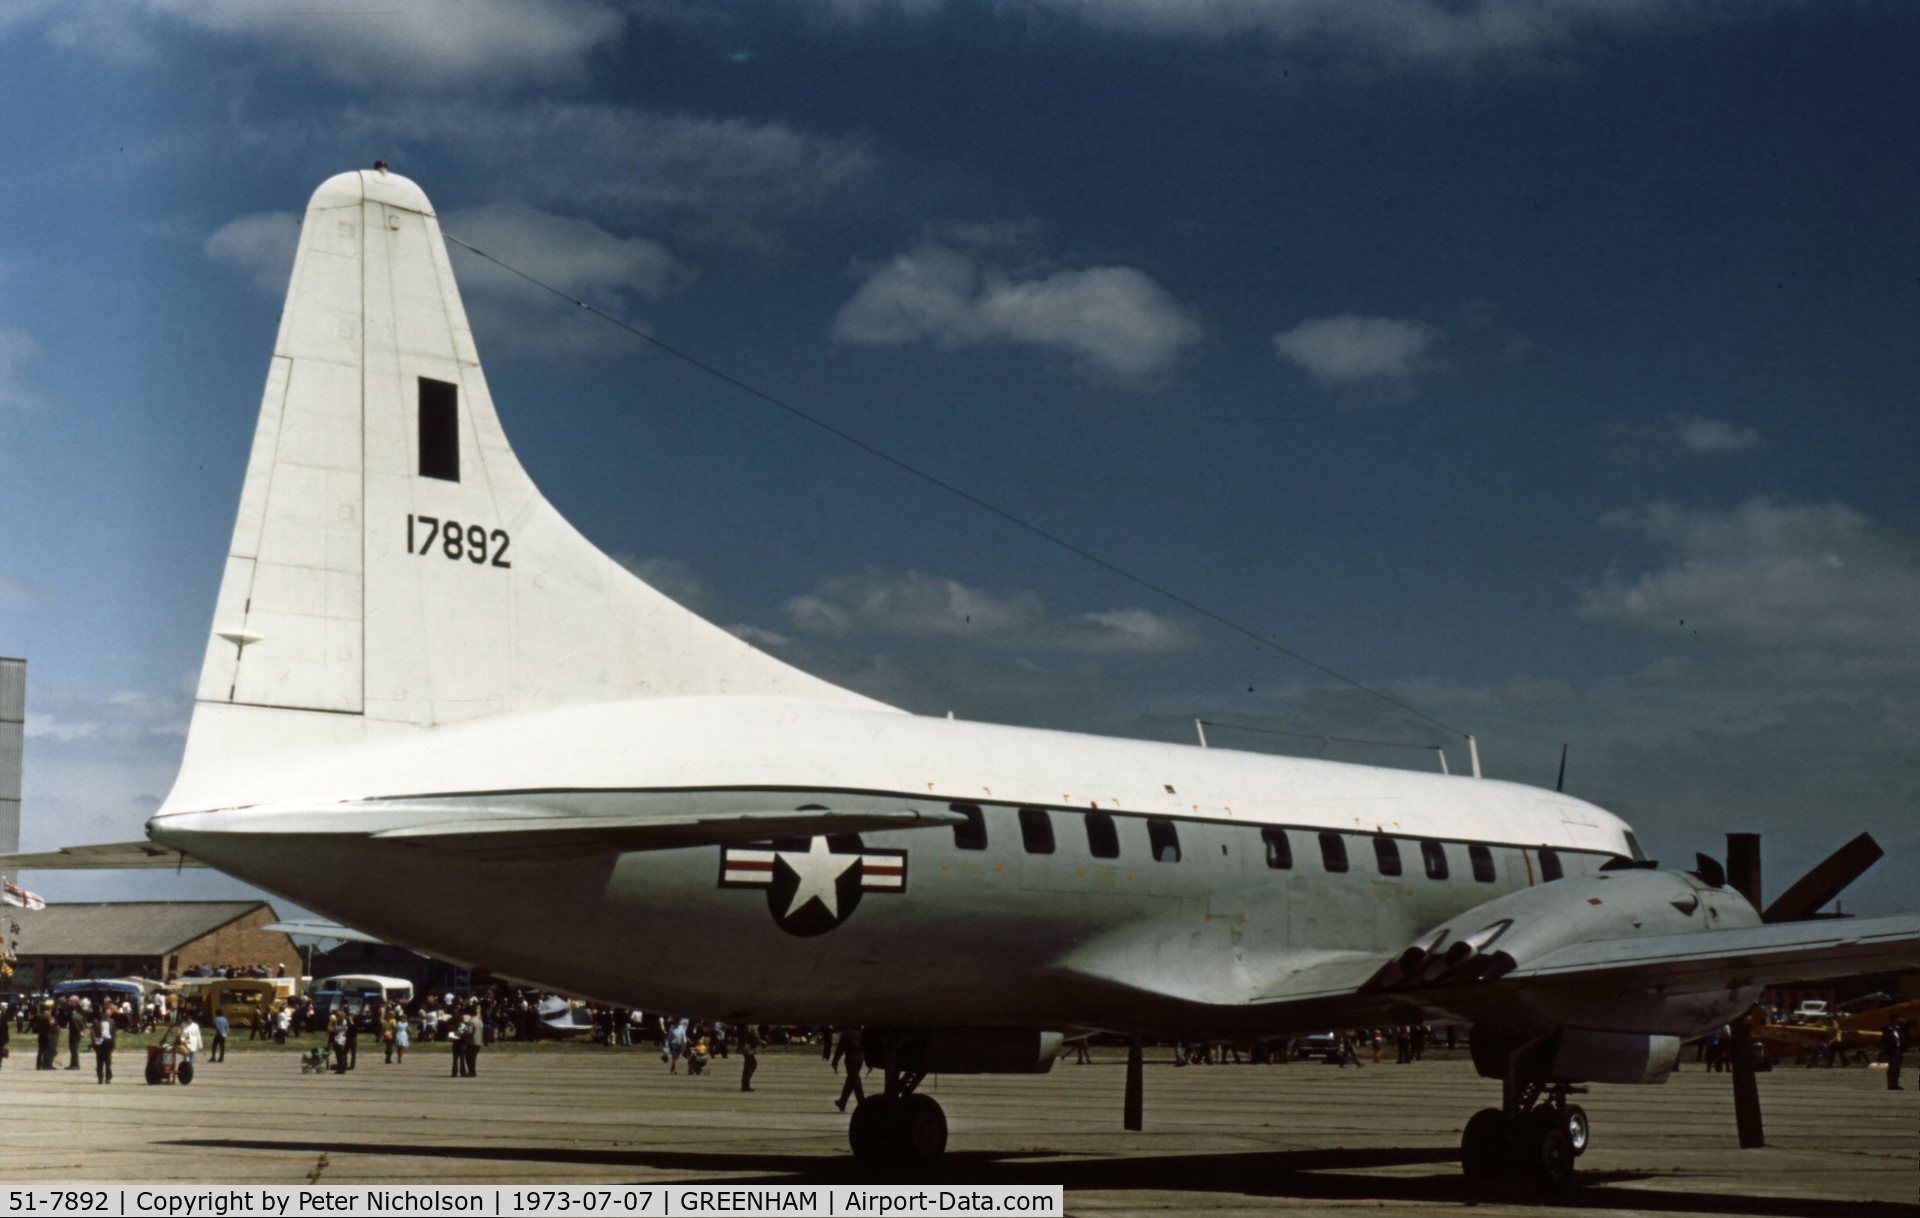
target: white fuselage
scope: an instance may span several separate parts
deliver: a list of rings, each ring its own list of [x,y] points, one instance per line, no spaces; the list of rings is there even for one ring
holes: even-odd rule
[[[1581,800],[1496,781],[947,720],[789,700],[734,697],[645,700],[507,716],[336,750],[321,764],[260,772],[219,808],[170,807],[149,826],[152,836],[291,899],[413,947],[511,976],[648,1009],[797,1022],[1189,1026],[1214,1023],[1289,966],[1335,953],[1392,954],[1447,917],[1542,879],[1541,847],[1572,874],[1630,852],[1622,822]],[[727,882],[726,847],[649,850],[565,860],[477,860],[450,849],[369,841],[369,833],[486,815],[659,817],[817,808],[837,810],[980,808],[986,843],[944,827],[864,834],[858,848],[905,852],[901,889],[863,892],[823,930],[787,930],[768,890]],[[1077,963],[1113,955],[1144,971],[1139,992],[1116,996],[1076,984]],[[1118,854],[1099,858],[1086,822],[1110,816]],[[1044,819],[1054,849],[1037,854],[1019,818]],[[1340,835],[1349,870],[1329,871],[1321,834]],[[1262,830],[1284,829],[1290,866],[1276,867]],[[1374,838],[1392,839],[1402,874],[1383,875]],[[1448,875],[1432,877],[1419,841],[1439,842]],[[1153,978],[1204,1001],[1156,1000]],[[1178,861],[1152,836],[1171,831]],[[784,843],[798,868],[806,843]]]

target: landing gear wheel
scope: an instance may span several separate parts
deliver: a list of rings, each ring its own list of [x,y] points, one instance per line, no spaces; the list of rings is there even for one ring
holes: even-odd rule
[[[868,1163],[884,1162],[895,1157],[894,1144],[897,1134],[898,1101],[883,1095],[876,1095],[860,1101],[854,1110],[849,1126],[849,1146],[855,1158]]]
[[[898,1101],[902,1109],[897,1125],[900,1159],[918,1163],[935,1159],[944,1154],[947,1145],[948,1129],[943,1109],[932,1097],[915,1092]]]
[[[1546,1193],[1564,1192],[1572,1183],[1575,1156],[1568,1131],[1558,1118],[1547,1122],[1530,1123],[1517,1128],[1510,1147],[1515,1174],[1518,1178],[1531,1181]]]
[[[1579,1105],[1568,1105],[1564,1111],[1567,1131],[1573,1154],[1577,1157],[1585,1153],[1590,1143],[1590,1125],[1587,1115]]]
[[[1464,1175],[1474,1179],[1493,1179],[1505,1174],[1508,1158],[1509,1122],[1499,1109],[1487,1108],[1475,1113],[1463,1130],[1461,1146],[1461,1162]]]

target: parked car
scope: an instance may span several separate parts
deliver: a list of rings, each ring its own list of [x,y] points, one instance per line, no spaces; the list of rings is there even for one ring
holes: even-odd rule
[[[1302,1059],[1318,1057],[1324,1062],[1337,1062],[1340,1057],[1340,1046],[1339,1037],[1331,1031],[1314,1033],[1295,1039],[1293,1047],[1295,1057]]]

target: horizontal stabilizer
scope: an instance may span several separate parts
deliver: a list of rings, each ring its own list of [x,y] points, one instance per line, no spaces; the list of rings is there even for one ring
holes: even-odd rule
[[[424,847],[469,857],[509,860],[542,860],[762,841],[778,837],[806,837],[946,826],[964,822],[965,816],[944,809],[846,812],[789,810],[731,813],[697,817],[539,816],[475,818],[391,829],[373,834],[372,841]]]
[[[271,923],[261,928],[266,931],[283,933],[294,936],[319,939],[331,939],[371,945],[387,945],[387,940],[335,923],[317,920],[291,920]]]
[[[174,849],[148,841],[75,846],[44,853],[21,853],[0,855],[0,869],[42,870],[107,869],[176,869],[182,867],[202,868],[206,865]]]
[[[1870,919],[1835,919],[1574,943],[1520,965],[1500,978],[1500,982],[1612,981],[1683,992],[1894,971],[1920,966],[1920,914]]]

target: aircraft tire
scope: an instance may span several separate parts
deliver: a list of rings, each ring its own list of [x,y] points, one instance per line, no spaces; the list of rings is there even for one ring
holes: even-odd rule
[[[1461,1162],[1464,1175],[1474,1179],[1495,1179],[1505,1174],[1508,1162],[1509,1122],[1500,1109],[1486,1108],[1474,1114],[1464,1128],[1461,1144]]]
[[[883,1094],[865,1098],[856,1106],[850,1120],[848,1137],[850,1149],[856,1159],[871,1163],[884,1162],[897,1157],[894,1144],[898,1136],[896,1113],[897,1101]]]
[[[948,1125],[943,1109],[933,1098],[916,1092],[899,1101],[903,1108],[896,1128],[903,1160],[919,1163],[931,1161],[944,1155],[948,1139]]]
[[[1565,1124],[1557,1119],[1552,1121],[1528,1122],[1515,1129],[1509,1147],[1514,1175],[1519,1179],[1531,1181],[1545,1194],[1565,1192],[1572,1184],[1575,1154]]]

